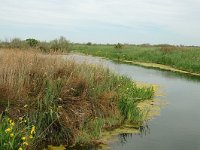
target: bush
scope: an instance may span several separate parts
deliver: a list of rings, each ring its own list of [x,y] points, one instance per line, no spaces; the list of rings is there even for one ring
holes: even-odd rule
[[[59,39],[57,39],[50,41],[50,46],[51,50],[55,52],[58,51],[62,52],[69,51],[70,45],[69,41],[65,40],[67,39],[61,36]]]
[[[18,38],[14,38],[14,40],[13,38],[9,44],[9,48],[18,48],[23,49],[28,47],[27,43],[24,41],[22,41],[22,40]]]
[[[50,52],[50,45],[46,42],[39,42],[38,45],[38,49],[43,52],[48,53],[46,52]]]
[[[92,44],[93,43],[89,42],[85,45],[91,46]]]
[[[119,43],[115,45],[115,49],[122,49],[123,47],[124,46],[120,43]]]
[[[35,39],[26,39],[25,41],[27,42],[30,47],[36,47],[39,42]]]

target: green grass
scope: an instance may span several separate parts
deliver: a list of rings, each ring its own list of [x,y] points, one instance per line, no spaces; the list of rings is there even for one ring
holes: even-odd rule
[[[4,114],[4,116],[1,115],[0,118],[0,149],[5,150],[18,150],[16,149],[23,150],[28,149],[29,145],[30,144],[32,143],[35,136],[35,125],[31,125],[29,121],[23,118],[19,119],[20,120],[15,121],[11,119]]]
[[[198,47],[182,47],[159,45],[161,46],[145,46],[139,45],[141,46],[131,45],[125,45],[120,49],[116,49],[114,45],[89,45],[74,44],[72,48],[73,52],[79,52],[96,56],[105,57],[114,60],[124,60],[141,62],[154,63],[166,65],[179,69],[187,71],[196,73],[200,73],[200,48]]]

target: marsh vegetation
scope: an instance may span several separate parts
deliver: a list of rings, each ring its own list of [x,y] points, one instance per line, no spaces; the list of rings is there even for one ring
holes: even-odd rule
[[[124,61],[124,60],[137,62],[148,63],[153,63],[165,65],[178,69],[190,72],[196,73],[200,73],[200,48],[198,47],[190,46],[192,47],[186,46],[188,47],[184,46],[162,45],[146,45],[148,44],[138,45],[119,44],[115,45],[100,45],[96,44],[90,45],[89,46],[84,44],[74,44],[72,48],[73,51],[96,56],[104,57],[108,58],[112,60]]]
[[[144,100],[153,98],[154,92],[153,87],[139,87],[129,78],[115,74],[107,69],[95,65],[83,64],[78,64],[72,61],[67,61],[61,58],[60,55],[45,54],[36,49],[23,50],[10,48],[0,50],[0,109],[1,113],[0,122],[0,128],[1,138],[0,136],[1,149],[10,150],[21,149],[19,150],[32,149],[40,149],[44,147],[48,144],[56,145],[63,144],[67,146],[87,144],[96,144],[96,140],[101,137],[103,131],[115,128],[126,122],[142,123],[144,120],[143,114],[137,106],[138,103]]]
[[[41,41],[31,38],[25,39],[27,40],[22,40],[19,38],[15,38],[8,40],[0,41],[0,48],[7,49],[15,49],[28,50],[32,50],[32,49],[41,51],[42,52],[48,53],[53,52],[65,52],[65,53],[70,51],[70,47],[71,47],[70,41],[69,41],[64,37],[62,36],[58,38],[50,41]]]

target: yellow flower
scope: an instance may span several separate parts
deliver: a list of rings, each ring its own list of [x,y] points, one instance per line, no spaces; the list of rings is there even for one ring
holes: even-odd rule
[[[11,132],[10,137],[14,137],[14,134],[12,133]]]
[[[27,142],[23,142],[23,145],[28,146],[28,143]]]
[[[19,120],[22,121],[23,119],[23,117],[19,117]]]
[[[18,150],[23,150],[22,147],[19,147]]]
[[[26,140],[26,137],[24,137],[20,138],[24,141]]]
[[[152,85],[152,88],[154,92],[157,91],[158,88],[157,85]]]
[[[7,133],[11,132],[12,129],[10,128],[8,128],[4,131]]]
[[[33,137],[34,136],[30,135],[29,138],[32,139]]]
[[[15,125],[14,121],[9,118],[8,117],[8,121],[10,125],[10,126],[14,126]]]
[[[35,134],[35,126],[33,124],[31,131],[31,135],[34,134]]]
[[[14,126],[16,124],[13,122],[9,124],[12,126]]]

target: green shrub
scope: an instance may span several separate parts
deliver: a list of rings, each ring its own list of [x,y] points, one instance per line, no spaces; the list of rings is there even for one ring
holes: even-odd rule
[[[120,43],[119,43],[115,45],[115,49],[122,49],[123,47],[124,46]]]
[[[93,43],[89,42],[85,45],[91,46],[92,44]]]
[[[30,47],[36,47],[39,42],[35,39],[30,39],[32,38],[24,40],[27,42]]]

